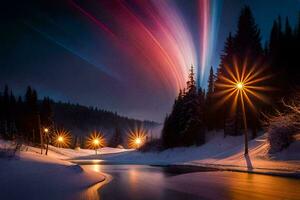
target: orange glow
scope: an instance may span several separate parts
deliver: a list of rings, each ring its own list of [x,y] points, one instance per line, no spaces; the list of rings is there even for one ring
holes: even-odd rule
[[[48,128],[44,128],[44,132],[47,133],[49,132],[49,129]]]
[[[268,103],[268,98],[260,92],[269,90],[273,89],[262,85],[263,82],[271,77],[270,75],[263,75],[264,69],[263,67],[257,68],[257,64],[253,66],[249,69],[246,68],[247,64],[247,60],[243,63],[242,67],[238,67],[236,60],[233,67],[234,72],[230,67],[226,66],[226,70],[227,76],[224,75],[220,77],[220,82],[216,83],[216,87],[220,88],[221,90],[215,94],[218,97],[222,97],[222,100],[219,101],[217,105],[219,106],[224,103],[230,99],[233,99],[232,112],[236,108],[239,101],[238,102],[238,98],[242,104],[247,103],[253,111],[256,111],[255,107],[253,103],[253,99],[257,99],[264,102],[264,103]]]
[[[61,147],[65,148],[70,146],[71,142],[71,136],[69,132],[63,129],[59,129],[61,130],[56,130],[54,131],[53,142],[54,146],[59,147]]]
[[[128,145],[130,149],[131,148],[137,149],[141,147],[146,141],[146,139],[147,135],[145,130],[141,128],[137,128],[137,129],[129,131],[128,141]]]
[[[242,90],[244,88],[244,84],[242,82],[238,82],[236,85],[237,89]]]
[[[91,133],[91,134],[88,138],[86,144],[87,148],[92,149],[97,149],[105,146],[105,139],[102,133],[100,132],[95,131]]]
[[[142,144],[140,143],[142,142],[140,138],[136,138],[135,143],[138,145]]]
[[[99,145],[99,141],[100,140],[96,139],[93,141],[94,145]]]
[[[57,142],[63,142],[64,140],[65,139],[61,136],[59,136],[57,140],[59,141]]]

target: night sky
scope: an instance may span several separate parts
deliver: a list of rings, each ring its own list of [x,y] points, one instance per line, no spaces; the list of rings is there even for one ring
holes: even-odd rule
[[[284,20],[287,15],[291,24],[296,25],[300,4],[299,0],[205,0],[180,0],[168,1],[154,0],[150,1],[140,0],[123,1],[93,0],[80,1],[76,0],[56,0],[34,1],[30,0],[3,4],[5,12],[1,19],[0,56],[0,83],[2,87],[6,82],[19,94],[23,94],[27,85],[31,85],[38,90],[39,96],[49,96],[54,99],[107,109],[132,117],[161,121],[170,110],[178,90],[185,86],[188,70],[192,63],[195,67],[201,86],[205,87],[209,69],[211,65],[216,69],[225,39],[230,31],[234,33],[239,13],[242,6],[246,4],[250,6],[261,31],[263,44],[267,40],[274,19],[280,14]]]

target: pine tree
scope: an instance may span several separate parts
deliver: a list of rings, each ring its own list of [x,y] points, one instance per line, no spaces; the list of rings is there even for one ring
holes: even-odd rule
[[[118,146],[123,144],[123,140],[122,135],[120,128],[117,127],[117,129],[116,127],[113,135],[111,138],[110,143],[109,141],[109,146],[114,148],[118,147]]]
[[[43,130],[39,130],[42,131],[42,135],[43,139],[46,144],[46,153],[45,153],[47,156],[51,135],[52,137],[52,132],[54,128],[54,120],[52,104],[52,103],[50,99],[51,98],[45,97],[42,102],[41,110],[40,114],[41,118],[41,126]],[[49,131],[44,131],[46,129]]]
[[[218,70],[217,75],[216,85],[222,85],[223,81],[221,77],[231,79],[231,78],[226,69],[227,66],[231,71],[235,71],[234,66],[238,67],[240,72],[242,71],[241,67],[245,67],[248,72],[255,64],[259,66],[264,66],[264,59],[263,50],[261,44],[260,31],[255,21],[251,11],[249,7],[245,6],[241,11],[238,22],[237,31],[234,37],[228,36],[224,49],[224,53],[221,57],[221,63]],[[238,107],[234,113],[229,109],[231,106],[231,102],[228,102],[221,107],[220,112],[223,116],[220,115],[217,120],[219,124],[224,124],[224,133],[231,135],[237,135],[242,134],[241,128],[242,126],[241,115],[241,111]],[[220,88],[216,87],[216,94],[221,93],[223,89],[221,86]],[[255,104],[259,110],[260,105]],[[254,121],[254,117],[253,119],[248,119]]]
[[[49,97],[45,97],[42,102],[41,111],[41,123],[43,127],[52,128],[54,123],[54,116],[52,102]]]
[[[2,101],[0,102],[2,103],[1,110],[1,127],[0,125],[1,130],[1,134],[4,139],[9,139],[9,111],[10,107],[9,102],[9,89],[7,85],[5,85],[3,95],[1,98]]]
[[[236,34],[234,38],[235,48],[235,55],[238,59],[245,60],[246,58],[251,60],[252,59],[256,59],[262,56],[263,51],[262,50],[261,42],[260,31],[256,23],[255,22],[253,15],[249,6],[245,6],[241,11],[238,22],[237,30]]]
[[[204,103],[204,93],[200,90],[202,92],[197,92],[195,77],[193,66],[191,66],[190,72],[188,78],[187,85],[187,89],[179,92],[179,94],[174,103],[173,108],[171,114],[166,117],[164,122],[164,126],[162,132],[163,147],[168,148],[179,146],[183,146],[198,145],[205,143],[205,136],[203,119]]]
[[[233,38],[231,33],[230,32],[226,40],[224,48],[219,67],[218,67],[215,85],[216,86],[214,90],[215,101],[219,101],[218,96],[217,94],[221,93],[223,89],[222,88],[217,86],[223,84],[223,81],[221,77],[229,77],[229,75],[226,69],[226,66],[232,66],[233,62],[234,48],[234,38]],[[228,102],[222,106],[218,108],[218,115],[215,115],[215,124],[216,128],[225,128],[225,122],[227,117],[228,119],[227,107],[229,107],[229,106]]]
[[[40,123],[39,125],[40,119],[39,121],[40,117],[38,112],[37,97],[37,93],[34,89],[33,91],[30,86],[27,89],[25,96],[25,100],[26,116],[25,115],[26,123],[25,121],[26,126],[27,138],[30,141],[34,143],[40,143]]]
[[[210,130],[214,128],[215,121],[214,112],[213,114],[214,108],[214,103],[213,98],[215,87],[215,76],[213,71],[213,67],[211,67],[209,76],[208,81],[208,88],[205,101],[205,119],[206,125],[209,131]]]

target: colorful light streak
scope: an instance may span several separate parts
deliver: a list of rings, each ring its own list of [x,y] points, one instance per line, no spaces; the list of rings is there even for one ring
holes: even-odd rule
[[[197,36],[191,33],[192,28],[187,23],[185,17],[175,2],[170,0],[160,1],[159,0],[147,1],[134,0],[132,1],[120,1],[116,0],[108,1],[89,1],[85,2],[73,0],[68,0],[68,5],[73,14],[89,26],[91,32],[99,37],[92,40],[98,40],[94,45],[88,45],[78,36],[65,27],[58,20],[54,20],[50,18],[46,19],[52,28],[48,29],[33,22],[27,23],[34,30],[38,32],[48,39],[89,63],[95,66],[112,77],[120,81],[131,82],[138,76],[147,84],[154,88],[158,88],[166,94],[174,95],[181,89],[185,87],[188,76],[188,70],[191,65],[196,66],[196,73],[199,81],[199,85],[204,86],[207,70],[211,64],[212,53],[215,45],[218,23],[218,9],[221,3],[217,1],[202,0],[198,1],[199,24],[195,24],[195,27],[199,26],[199,35]],[[102,44],[101,40],[105,40],[112,45],[107,48],[115,48],[119,55],[112,56],[112,58],[125,59],[126,64],[122,67],[114,66],[109,61],[103,64],[95,51],[99,50],[97,46]],[[132,74],[131,78],[124,76],[124,70],[129,71],[128,74]],[[94,52],[92,56],[90,52]]]
[[[212,65],[212,57],[216,48],[216,40],[219,28],[220,19],[220,8],[222,5],[222,0],[218,1],[219,0],[199,0],[199,18],[200,26],[199,24],[200,50],[200,57],[199,55],[200,63],[198,76],[198,84],[202,86],[205,84],[206,79],[205,75],[207,75],[208,71]]]
[[[193,38],[183,16],[172,1],[136,1],[129,2],[121,1],[99,2],[93,5],[95,9],[86,8],[82,5],[74,1],[70,1],[70,4],[91,21],[96,26],[106,34],[118,48],[122,49],[123,53],[129,56],[137,66],[143,66],[141,70],[145,72],[152,81],[154,77],[158,78],[168,90],[177,91],[185,86],[187,79],[188,69],[191,64],[201,67],[201,69],[195,73],[200,73],[200,79],[203,80],[209,64],[213,48],[209,47],[211,41],[215,34],[215,25],[208,26],[211,21],[216,22],[215,18],[211,19],[211,9],[215,8],[215,2],[212,8],[210,6],[210,1],[207,0],[199,1],[200,15],[200,31],[201,37],[200,42],[201,60],[199,65],[198,60],[200,60],[195,45],[198,38]],[[95,10],[104,12],[109,10],[110,14],[104,17],[97,14]],[[210,33],[213,29],[213,34]]]

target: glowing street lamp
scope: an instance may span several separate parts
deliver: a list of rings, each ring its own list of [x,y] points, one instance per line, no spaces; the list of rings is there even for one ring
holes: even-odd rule
[[[136,137],[135,142],[137,146],[138,149],[142,143],[142,142],[141,138],[137,138]]]
[[[62,136],[58,136],[57,140],[59,143],[63,143],[64,141],[64,137]]]
[[[49,129],[48,128],[44,128],[44,132],[46,135],[49,131]]]
[[[240,101],[242,112],[244,127],[244,137],[245,147],[244,154],[247,155],[248,153],[248,135],[247,120],[246,116],[245,101],[249,105],[252,110],[256,112],[256,109],[251,100],[252,96],[253,97],[266,103],[268,103],[268,98],[259,92],[271,90],[271,87],[261,86],[261,82],[271,77],[271,75],[267,76],[262,75],[264,68],[257,69],[256,65],[251,68],[248,72],[246,68],[247,63],[246,60],[242,67],[242,70],[240,71],[236,61],[234,63],[234,67],[235,73],[228,67],[226,67],[227,76],[221,74],[220,81],[222,83],[216,83],[216,87],[223,89],[215,94],[217,96],[221,96],[223,99],[219,101],[219,105],[224,103],[231,98],[233,98],[233,103],[231,108],[231,112],[234,112],[238,104],[239,99]]]
[[[54,132],[53,141],[54,146],[58,147],[62,147],[64,148],[68,147],[71,143],[71,136],[69,132],[63,129],[59,130],[57,130]]]
[[[137,149],[139,148],[145,143],[146,139],[146,131],[140,128],[140,129],[131,130],[129,133],[128,142],[128,146],[131,148]]]
[[[49,154],[48,153],[48,148],[50,140],[49,142],[50,138],[49,140],[49,129],[48,128],[44,128],[44,133],[45,137],[47,140],[46,148],[46,152],[45,155]]]
[[[99,144],[99,140],[97,139],[96,138],[93,142],[95,146],[98,146]]]
[[[100,132],[94,131],[88,138],[86,144],[89,149],[95,149],[95,152],[97,156],[97,149],[102,147],[105,146],[105,140],[104,136]]]
[[[243,90],[244,88],[244,83],[243,82],[240,82],[236,83],[236,88],[239,90]]]

